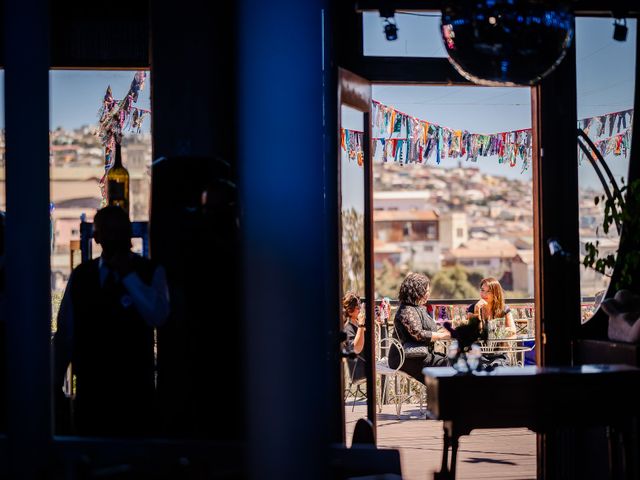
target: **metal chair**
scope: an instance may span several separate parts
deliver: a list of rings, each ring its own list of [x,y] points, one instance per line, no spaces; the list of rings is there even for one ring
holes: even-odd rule
[[[92,252],[93,226],[93,222],[87,222],[84,213],[81,217],[80,230],[80,239],[81,261],[84,262],[92,259]],[[136,221],[131,222],[132,230],[132,238],[142,238],[142,256],[148,258],[149,258],[149,229],[148,222]]]
[[[382,377],[380,383],[382,387],[378,400],[378,411],[381,412],[382,406],[382,401],[387,399],[387,390],[390,380],[394,380],[394,385],[395,391],[394,400],[396,407],[396,415],[400,417],[402,405],[405,397],[402,393],[402,386],[398,384],[399,376],[402,375],[406,376],[400,369],[404,363],[405,355],[402,345],[395,337],[387,337],[379,340],[376,347],[376,373]],[[395,368],[389,367],[388,353],[391,348],[396,348],[399,355],[399,365]]]
[[[383,339],[376,330],[376,348],[375,352],[376,364],[376,376],[380,376],[380,380],[376,382],[376,396],[378,407],[378,412],[381,413],[383,401],[386,401],[389,391],[389,384],[393,381],[393,402],[396,408],[396,416],[400,418],[403,404],[414,396],[413,390],[418,390],[420,414],[426,407],[426,387],[412,377],[401,370],[405,357],[404,349],[400,341],[396,338],[390,336]],[[352,410],[354,412],[356,401],[366,399],[366,378],[354,379],[356,361],[350,369],[346,358],[343,362],[346,382],[347,386],[344,393],[345,402],[352,396]],[[398,365],[394,368],[389,366],[388,354],[391,348],[395,348],[399,356]]]
[[[379,413],[381,410],[381,405],[386,399],[388,391],[389,380],[393,380],[394,385],[394,402],[396,406],[396,414],[399,419],[402,409],[402,404],[409,400],[416,395],[416,389],[419,400],[419,407],[421,415],[426,409],[426,386],[418,381],[400,369],[405,362],[405,353],[402,345],[400,341],[394,337],[388,337],[379,341],[377,352],[381,352],[377,355],[376,370],[381,377],[390,377],[388,378],[382,378],[380,383],[382,387],[378,399]],[[389,367],[388,354],[392,347],[398,351],[399,359],[398,366],[394,368]]]
[[[344,397],[345,403],[351,395],[353,398],[352,407],[352,411],[354,411],[356,401],[366,399],[366,378],[355,379],[354,377],[357,361],[354,361],[350,369],[350,366],[346,359],[343,359],[344,371],[347,387],[345,388]]]

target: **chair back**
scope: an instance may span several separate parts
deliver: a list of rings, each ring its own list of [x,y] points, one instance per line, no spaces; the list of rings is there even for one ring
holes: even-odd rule
[[[83,216],[80,225],[80,239],[81,261],[84,262],[92,259],[92,240],[94,236],[94,226],[92,222],[86,222]],[[138,221],[131,222],[132,230],[132,238],[142,238],[142,256],[148,258],[149,258],[149,245],[148,222]]]
[[[379,373],[396,373],[403,365],[405,358],[405,353],[402,345],[400,341],[394,337],[388,337],[379,340],[376,350],[376,366]],[[389,355],[394,349],[398,356],[398,365],[394,367],[389,366]],[[382,372],[383,368],[388,368],[391,372]]]

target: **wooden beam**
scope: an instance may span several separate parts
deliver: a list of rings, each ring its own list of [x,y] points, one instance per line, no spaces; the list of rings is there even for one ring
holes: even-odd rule
[[[574,0],[571,4],[576,15],[583,16],[611,16],[612,10],[621,12],[625,12],[627,17],[636,17],[640,16],[640,6],[637,1],[631,0],[616,0],[608,2],[604,2],[599,0]],[[405,10],[412,11],[434,11],[439,12],[445,2],[441,0],[402,0],[393,2],[393,8],[397,11]],[[361,0],[354,3],[355,10],[359,12],[379,10],[382,7],[388,7],[388,1],[384,0]]]

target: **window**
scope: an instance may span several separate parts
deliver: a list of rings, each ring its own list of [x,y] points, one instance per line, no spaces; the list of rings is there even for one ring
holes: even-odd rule
[[[456,236],[459,238],[463,238],[464,234],[464,230],[461,228],[457,228],[456,231]]]
[[[427,239],[432,240],[436,240],[437,238],[437,225],[433,224],[429,224],[427,227]]]
[[[395,11],[395,20],[399,30],[399,38],[392,42],[386,40],[383,28],[383,21],[378,12],[364,12],[363,17],[363,48],[365,56],[420,57],[443,58],[447,57],[440,35],[440,12],[407,12]]]
[[[130,87],[137,71],[95,71],[51,70],[50,75],[50,188],[51,220],[56,232],[51,241],[52,331],[57,330],[57,316],[64,291],[71,273],[70,257],[75,266],[80,262],[79,247],[81,216],[91,223],[95,214],[106,202],[104,185],[100,183],[105,171],[106,135],[100,135],[99,111],[103,105],[107,87],[111,88],[113,99],[120,108],[130,92]],[[143,88],[138,93],[138,98],[125,118],[121,141],[123,166],[129,171],[129,214],[132,221],[148,221],[149,213],[151,150],[149,76],[146,74]],[[68,373],[66,380],[66,396],[73,395],[74,376]],[[56,424],[56,432],[66,432],[70,425]],[[101,249],[93,241],[92,250],[94,257],[100,255]],[[133,250],[141,254],[141,245],[133,240]]]
[[[634,103],[636,20],[627,18],[628,34],[626,43],[612,40],[612,20],[607,18],[583,18],[576,18],[577,115],[580,128],[591,140],[602,155],[618,186],[622,187],[627,181],[630,153],[632,107]],[[604,215],[604,202],[595,203],[594,199],[605,194],[605,187],[600,181],[587,155],[579,148],[579,170],[580,260],[584,257],[588,243],[598,243],[599,255],[601,259],[610,254],[616,254],[619,241],[619,233],[613,224],[606,234],[602,226]],[[583,322],[591,317],[594,296],[608,288],[610,278],[591,269],[581,268],[581,290],[583,309]],[[613,187],[604,169],[600,168],[607,184],[613,192]]]
[[[52,70],[50,74],[51,155],[50,160],[50,190],[52,210],[52,220],[56,227],[56,234],[53,239],[51,263],[53,272],[59,272],[52,281],[54,288],[54,297],[61,295],[70,272],[69,257],[71,240],[79,239],[80,215],[85,214],[87,221],[92,221],[96,211],[101,207],[103,200],[100,182],[105,170],[105,148],[96,132],[98,125],[98,112],[102,105],[106,90],[110,85],[114,100],[120,100],[128,93],[135,71],[94,71]],[[133,221],[148,221],[149,215],[151,149],[150,121],[150,99],[149,76],[147,72],[144,86],[133,105],[143,115],[139,133],[137,127],[125,128],[123,132],[122,149],[123,164],[128,169],[130,177],[130,216]],[[94,255],[101,251],[94,245]]]

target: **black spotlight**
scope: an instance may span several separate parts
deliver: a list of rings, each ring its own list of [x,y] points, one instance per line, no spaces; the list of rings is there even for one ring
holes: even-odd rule
[[[380,8],[380,17],[384,19],[384,33],[387,41],[395,41],[398,37],[397,33],[399,29],[398,28],[395,22],[394,14],[394,10],[390,8]]]
[[[387,40],[392,41],[397,40],[398,36],[397,33],[399,29],[391,17],[391,19],[387,18],[384,24],[384,32]]]
[[[626,24],[626,19],[622,18],[616,18],[614,21],[614,28],[613,39],[620,42],[624,42],[627,38],[628,28]]]
[[[564,57],[573,37],[574,17],[568,0],[442,0],[442,10],[441,31],[445,47],[452,65],[466,78],[478,84],[494,86],[534,85],[555,68]]]

